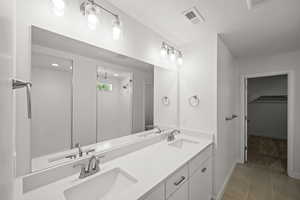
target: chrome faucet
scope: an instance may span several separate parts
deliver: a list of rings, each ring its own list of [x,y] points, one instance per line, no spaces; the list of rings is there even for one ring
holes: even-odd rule
[[[167,137],[167,141],[171,141],[175,140],[175,134],[178,133],[179,135],[180,131],[181,130],[175,129],[173,130],[169,133]]]
[[[162,131],[159,127],[160,126],[154,126],[155,130],[156,128],[157,130],[155,133],[159,134],[163,132]]]
[[[93,156],[91,156],[88,162],[88,166],[86,167],[87,166],[83,163],[76,164],[72,167],[81,167],[80,176],[79,174],[79,179],[82,179],[92,175],[100,171],[100,165],[99,167],[100,162],[99,158],[103,158],[105,156],[100,156],[96,157],[94,154]]]
[[[83,156],[83,151],[82,151],[80,143],[76,143],[75,146],[77,149],[78,147],[79,157],[81,157]]]

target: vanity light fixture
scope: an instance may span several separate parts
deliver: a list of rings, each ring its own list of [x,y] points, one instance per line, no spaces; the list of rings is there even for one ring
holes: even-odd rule
[[[183,64],[183,57],[182,52],[179,51],[178,53],[177,60],[178,64],[181,65]]]
[[[113,40],[119,40],[119,39],[121,35],[121,23],[118,16],[116,16],[114,21],[113,22],[112,35],[113,33]]]
[[[167,43],[163,42],[161,48],[161,55],[164,57],[166,57],[168,53],[168,49],[166,44]]]
[[[95,30],[97,26],[98,22],[98,16],[101,10],[113,16],[112,31],[112,36],[114,40],[118,40],[120,38],[121,32],[121,22],[119,17],[120,16],[116,14],[97,3],[93,0],[85,0],[80,6],[80,10],[83,15],[87,17],[89,29]]]
[[[65,5],[65,1],[63,0],[51,0],[50,2],[53,13],[58,16],[63,16],[64,14]]]
[[[183,63],[183,56],[182,52],[178,50],[172,46],[166,43],[167,42],[162,42],[161,51],[161,55],[162,57],[166,57],[168,55],[171,61],[174,62],[176,60],[179,65],[182,65]]]

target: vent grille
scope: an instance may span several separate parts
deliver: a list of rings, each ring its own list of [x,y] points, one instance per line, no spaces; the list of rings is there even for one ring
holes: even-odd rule
[[[267,1],[268,0],[246,0],[247,2],[248,9],[250,10],[254,8]]]
[[[187,20],[189,20],[191,23],[196,24],[200,22],[204,22],[205,20],[205,18],[203,16],[196,7],[192,7],[192,8],[187,10],[183,12],[183,14]]]

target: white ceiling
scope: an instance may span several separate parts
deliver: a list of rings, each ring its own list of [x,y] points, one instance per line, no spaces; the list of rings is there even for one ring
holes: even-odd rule
[[[208,31],[213,31],[221,34],[225,42],[235,56],[240,56],[263,55],[286,51],[291,51],[300,48],[300,0],[263,0],[261,4],[248,11],[247,0],[150,0],[107,0],[117,7],[140,22],[144,24],[179,46],[195,41],[200,35]],[[195,25],[186,20],[182,14],[183,10],[196,6],[201,13],[206,18],[206,22]]]
[[[32,67],[40,68],[44,69],[48,69],[58,71],[62,71],[71,72],[72,70],[72,64],[73,64],[71,60],[66,59],[44,54],[38,53],[33,53],[32,56]],[[53,66],[53,64],[57,64],[57,66]]]

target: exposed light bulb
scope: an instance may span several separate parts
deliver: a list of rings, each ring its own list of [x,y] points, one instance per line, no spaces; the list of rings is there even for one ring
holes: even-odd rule
[[[175,50],[173,49],[171,49],[170,56],[171,61],[175,61],[176,55],[175,54]]]
[[[113,36],[113,40],[119,40],[121,35],[121,24],[118,16],[117,16],[113,23],[112,32]]]
[[[183,59],[184,58],[180,57],[177,59],[178,64],[181,65],[183,64]]]
[[[51,4],[53,13],[58,16],[63,16],[64,14],[65,5],[65,1],[63,0],[51,0]]]
[[[97,18],[96,14],[92,13],[89,13],[87,16],[88,23],[88,27],[92,30],[95,30],[97,26],[98,22],[98,16]]]
[[[179,52],[177,59],[178,64],[181,65],[183,64],[183,56],[181,52]]]
[[[167,48],[164,42],[161,47],[161,53],[162,57],[166,57],[168,52]]]

